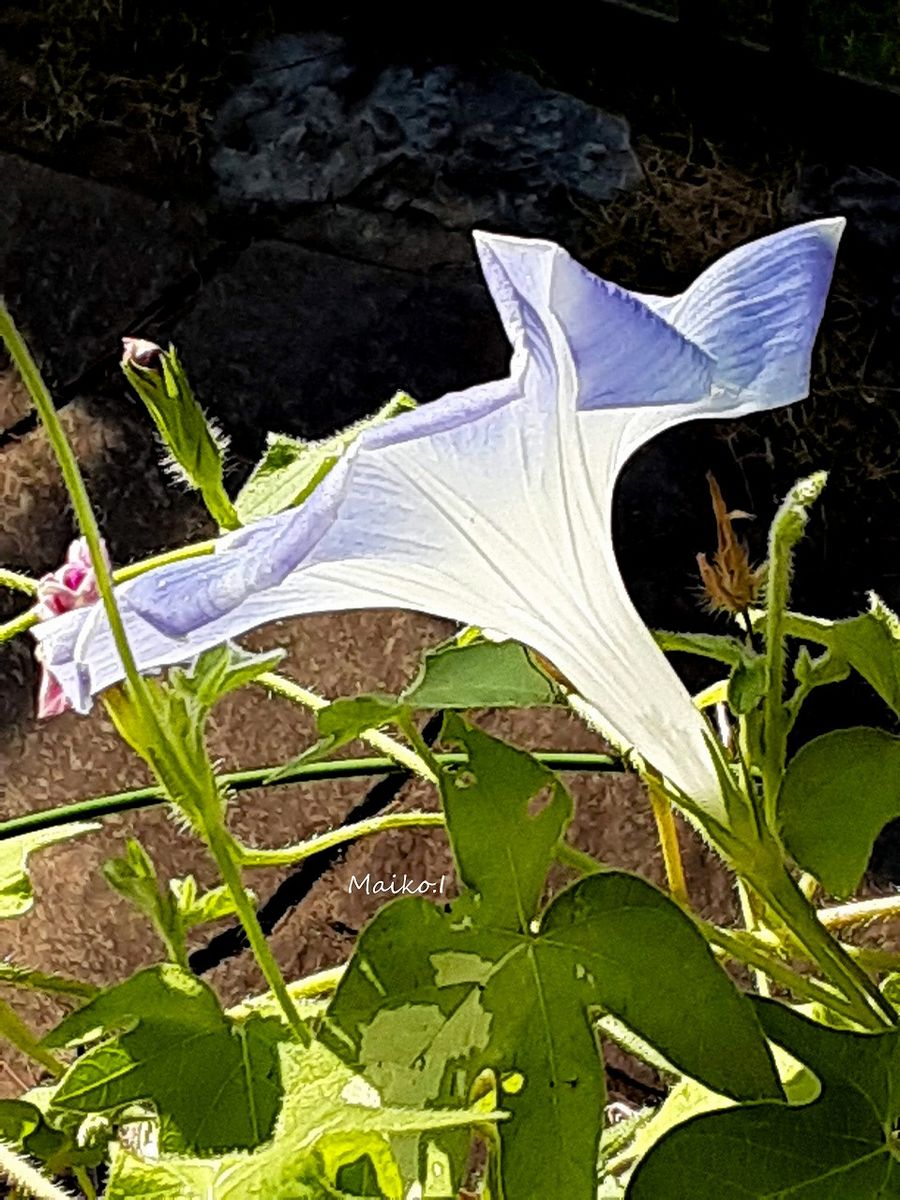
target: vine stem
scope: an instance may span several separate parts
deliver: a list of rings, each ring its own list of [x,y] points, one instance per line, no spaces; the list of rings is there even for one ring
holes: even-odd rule
[[[674,813],[672,807],[667,798],[652,780],[648,780],[647,785],[651,807],[656,825],[669,889],[672,899],[685,908],[689,908],[689,899]]]
[[[5,1000],[0,997],[0,1036],[8,1041],[25,1055],[40,1064],[57,1079],[65,1072],[65,1064],[46,1049],[32,1031]]]
[[[25,593],[32,596],[36,596],[38,591],[38,581],[26,575],[8,569],[0,568],[0,586]]]
[[[143,701],[142,709],[149,710],[144,683],[140,676],[126,636],[123,623],[113,593],[113,583],[104,552],[98,525],[79,466],[47,388],[35,362],[4,304],[0,300],[0,334],[36,408],[61,471],[81,531],[87,544],[99,593],[128,682],[136,698]]]
[[[102,989],[94,984],[13,964],[9,962],[0,962],[0,984],[18,987],[24,990],[37,991],[50,995],[63,996],[79,1000],[87,1001],[96,997]]]
[[[788,872],[782,867],[779,875],[762,880],[760,884],[754,883],[754,889],[786,925],[804,951],[834,986],[838,987],[854,1008],[854,1018],[862,1027],[879,1031],[897,1026],[897,1014],[893,1007],[882,995],[872,980],[853,958],[847,954],[820,920],[817,912],[800,891]]]
[[[422,755],[393,738],[375,729],[370,729],[360,735],[362,740],[415,774],[436,785],[437,779],[435,772]],[[264,672],[253,681],[267,690],[315,713],[327,707],[331,702],[318,694],[275,672]]]
[[[245,867],[282,866],[295,864],[316,854],[364,837],[371,836],[394,829],[440,827],[445,827],[445,819],[442,813],[412,812],[397,812],[385,814],[352,824],[339,827],[308,839],[302,843],[281,849],[254,849],[242,846],[238,850],[241,864]]]
[[[784,618],[789,594],[791,553],[777,533],[777,517],[770,542],[765,621],[765,640],[767,667],[767,683],[763,705],[764,723],[764,744],[762,761],[763,811],[767,827],[774,831],[777,827],[776,803],[786,755],[787,723],[783,696],[785,667]]]
[[[777,803],[786,757],[787,736],[791,721],[784,698],[786,655],[785,640],[793,551],[803,534],[808,518],[808,510],[820,494],[827,480],[826,472],[819,472],[799,481],[791,488],[777,512],[770,529],[765,616],[765,641],[767,680],[763,705],[764,745],[762,761],[763,811],[766,826],[773,834],[778,830]]]
[[[693,919],[710,944],[718,947],[731,959],[752,968],[756,974],[763,973],[780,986],[803,1000],[821,1004],[853,1020],[857,1020],[856,1010],[842,996],[826,986],[795,971],[773,955],[754,945],[734,932],[712,924],[694,915]]]
[[[334,967],[325,969],[287,984],[288,991],[293,1001],[312,1000],[330,995],[335,991],[346,970],[346,963]],[[266,994],[251,998],[227,1010],[227,1015],[234,1020],[244,1020],[255,1012],[269,1007],[271,1002]]]
[[[35,405],[58,463],[80,528],[88,547],[98,590],[116,647],[124,669],[128,690],[146,728],[146,740],[169,748],[190,792],[195,780],[178,744],[160,720],[145,681],[139,673],[115,598],[112,577],[107,563],[95,514],[77,461],[44,381],[35,362],[4,304],[0,300],[0,334]],[[202,815],[208,845],[231,895],[252,949],[273,993],[282,1005],[287,1022],[303,1044],[309,1044],[309,1034],[286,990],[286,985],[256,918],[255,909],[243,886],[232,843],[216,805],[219,799],[207,796]]]
[[[738,877],[737,888],[742,917],[747,931],[751,933],[756,933],[760,925],[752,894],[742,880]],[[770,990],[765,972],[761,969],[754,969],[754,978],[758,993],[763,996],[770,996]]]
[[[0,1139],[0,1172],[17,1188],[22,1189],[25,1195],[31,1196],[38,1200],[73,1200],[71,1193],[58,1187],[38,1170],[27,1158],[17,1152],[5,1142]]]
[[[818,919],[829,930],[845,929],[900,917],[900,894],[846,904],[818,910]]]
[[[230,791],[262,790],[317,781],[389,775],[407,770],[388,756],[333,760],[299,765],[275,779],[270,778],[279,767],[271,766],[220,775],[216,778],[219,786]],[[96,818],[162,804],[169,798],[165,789],[157,785],[128,790],[24,814],[0,823],[0,842],[36,830],[56,827],[79,819]],[[617,760],[602,754],[537,751],[533,754],[540,762],[556,771],[578,773],[612,772],[617,769]],[[441,767],[463,765],[467,759],[463,753],[452,752],[435,755]]]
[[[26,611],[0,625],[0,643],[10,640],[14,637],[25,632],[37,623],[38,617],[34,609],[27,609]]]
[[[256,909],[243,884],[240,865],[240,850],[221,823],[214,824],[204,821],[205,836],[224,883],[230,894],[251,948],[270,990],[280,1006],[293,1032],[303,1046],[311,1045],[311,1037],[307,1024],[301,1017],[288,990],[283,976],[257,918]]]

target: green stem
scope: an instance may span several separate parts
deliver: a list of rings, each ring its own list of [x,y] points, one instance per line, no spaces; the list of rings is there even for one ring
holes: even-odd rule
[[[38,1063],[51,1073],[54,1077],[58,1078],[65,1072],[65,1064],[42,1046],[40,1041],[10,1005],[0,997],[0,1037],[4,1038],[24,1054]]]
[[[58,1187],[38,1170],[27,1158],[21,1155],[6,1143],[0,1139],[0,1175],[4,1176],[17,1188],[21,1188],[24,1194],[38,1200],[72,1200],[71,1193]]]
[[[784,700],[786,655],[785,650],[785,622],[790,592],[790,580],[794,548],[803,535],[808,518],[808,510],[820,494],[827,479],[826,473],[819,472],[793,485],[779,509],[770,529],[765,618],[765,643],[767,666],[767,684],[763,707],[764,721],[764,748],[762,764],[763,790],[763,809],[766,825],[774,833],[778,830],[777,801],[786,758],[787,735],[791,718]]]
[[[147,559],[120,568],[113,572],[113,578],[116,583],[123,583],[155,569],[181,561],[201,556],[206,556],[213,553],[217,543],[217,539],[209,539],[198,543],[164,552]]]
[[[129,646],[119,611],[115,601],[112,579],[106,560],[98,524],[76,459],[50,395],[35,362],[4,304],[0,300],[0,335],[6,346],[36,408],[59,466],[81,531],[87,544],[98,589],[116,646],[130,687],[137,698],[145,699],[145,688]],[[149,712],[150,704],[143,704],[144,708]]]
[[[84,1194],[86,1200],[97,1200],[97,1194],[87,1171],[83,1166],[74,1166],[73,1173],[78,1184]]]
[[[38,621],[38,616],[34,608],[31,608],[8,621],[0,625],[0,644],[13,638],[33,627]]]
[[[739,876],[737,882],[737,888],[742,916],[746,930],[751,933],[755,933],[759,928],[759,920],[753,900],[753,895]],[[754,978],[758,993],[763,996],[770,996],[770,991],[764,970],[754,970]]]
[[[218,776],[217,783],[231,792],[265,789],[326,780],[373,777],[402,773],[407,770],[388,757],[365,757],[299,765],[276,780],[269,779],[277,767],[270,766]],[[0,842],[22,834],[66,824],[74,820],[96,818],[162,804],[168,799],[165,789],[159,786],[148,786],[24,814],[0,823]],[[536,751],[534,757],[555,771],[580,773],[611,772],[618,769],[617,760],[602,754]],[[461,765],[467,760],[465,754],[453,752],[436,755],[437,760],[442,766]]]
[[[772,876],[754,887],[762,899],[786,925],[810,959],[853,1007],[853,1018],[864,1028],[875,1030],[895,1027],[897,1014],[862,968],[846,953],[821,922],[816,911],[799,890],[787,871],[782,868],[779,876]]]
[[[433,750],[428,746],[423,737],[411,714],[401,720],[401,729],[409,741],[423,766],[426,773],[423,777],[428,779],[437,785],[442,773],[439,761]],[[422,775],[421,770],[418,774]]]
[[[294,1002],[322,997],[334,993],[346,969],[346,963],[332,968],[328,968],[287,984],[288,993]],[[228,1009],[226,1014],[232,1019],[238,1021],[245,1020],[255,1012],[269,1008],[272,1004],[268,993],[260,996],[256,996]]]
[[[818,910],[818,919],[827,929],[836,930],[868,925],[878,921],[886,921],[900,917],[900,895],[893,895]]]
[[[97,996],[102,989],[93,984],[16,965],[9,962],[0,962],[0,984],[17,987],[27,990],[42,992],[49,995],[64,996],[87,1001]]]
[[[328,968],[296,981],[289,984],[288,989],[293,999],[305,999],[330,994],[336,989],[346,969],[345,964],[332,968]]]
[[[237,850],[241,865],[245,867],[281,866],[296,864],[316,854],[358,839],[394,829],[440,827],[446,824],[442,813],[408,812],[395,812],[381,815],[373,818],[337,828],[316,836],[296,845],[280,849],[256,849],[238,845]]]
[[[647,780],[647,785],[650,802],[658,834],[670,895],[674,901],[685,908],[689,907],[689,899],[678,837],[677,828],[672,807],[664,793],[651,780]]]
[[[88,547],[99,592],[132,698],[146,727],[146,744],[168,747],[190,793],[195,781],[177,739],[172,737],[159,718],[144,680],[138,671],[115,599],[112,578],[107,564],[97,521],[76,459],[45,384],[33,359],[4,305],[0,302],[0,334],[34,402],[61,470],[79,525]],[[230,892],[254,953],[272,991],[282,1004],[289,1024],[304,1044],[309,1044],[309,1033],[286,992],[284,981],[256,918],[255,910],[243,887],[230,843],[220,817],[212,815],[218,801],[217,797],[203,797],[209,802],[200,808],[208,844]]]
[[[868,946],[861,947],[844,944],[845,951],[865,969],[871,971],[895,973],[900,972],[900,952],[890,951]]]
[[[562,840],[557,843],[554,852],[555,858],[559,864],[576,871],[582,875],[590,875],[606,869],[604,864],[600,862],[587,852],[582,850],[568,842]]]
[[[0,586],[25,593],[32,596],[37,595],[38,587],[38,581],[26,575],[7,569],[0,568]]]
[[[786,757],[787,719],[783,696],[785,667],[784,614],[787,606],[790,577],[790,552],[776,535],[771,540],[768,576],[765,637],[767,664],[767,684],[764,702],[764,748],[762,760],[763,809],[767,826],[773,832],[777,827],[776,805]]]
[[[423,756],[391,737],[377,730],[368,730],[360,735],[362,740],[414,773],[434,784],[438,777]],[[319,712],[330,704],[328,700],[275,672],[264,672],[253,681],[267,690],[312,712]]]
[[[295,1036],[306,1047],[312,1042],[308,1026],[299,1015],[265,935],[260,927],[255,908],[243,885],[240,866],[240,852],[222,824],[214,824],[205,819],[205,838],[227,889],[231,897],[253,953],[260,967],[270,990],[278,1002]]]
[[[694,917],[696,923],[710,944],[718,947],[731,959],[751,968],[757,974],[762,973],[785,990],[802,1000],[818,1003],[852,1020],[856,1020],[856,1009],[833,990],[795,971],[775,956],[734,932]]]

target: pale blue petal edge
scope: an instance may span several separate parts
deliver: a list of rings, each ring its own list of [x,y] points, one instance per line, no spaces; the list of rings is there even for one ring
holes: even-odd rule
[[[475,232],[475,239],[486,281],[514,346],[523,345],[526,353],[544,366],[553,361],[560,370],[559,340],[569,356],[578,409],[654,406],[696,402],[709,395],[714,369],[713,358],[632,293],[592,274],[554,243]]]

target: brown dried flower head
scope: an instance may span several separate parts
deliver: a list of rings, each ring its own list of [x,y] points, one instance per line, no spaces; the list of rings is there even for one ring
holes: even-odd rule
[[[718,546],[710,562],[705,554],[698,554],[697,560],[707,605],[711,611],[722,611],[734,614],[741,613],[757,601],[765,582],[766,564],[754,567],[750,564],[748,547],[735,534],[732,523],[736,519],[752,519],[752,514],[740,510],[728,511],[718,484],[710,472],[707,476],[717,526]]]

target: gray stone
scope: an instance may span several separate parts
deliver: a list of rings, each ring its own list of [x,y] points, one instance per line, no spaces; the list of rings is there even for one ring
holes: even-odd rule
[[[513,232],[555,232],[582,207],[602,205],[641,178],[625,122],[574,97],[548,89],[520,73],[495,69],[484,76],[449,65],[420,70],[404,65],[388,66],[370,80],[350,62],[341,39],[327,35],[279,38],[256,51],[253,75],[225,104],[216,122],[218,146],[211,159],[222,197],[231,203],[294,206],[341,201],[394,211],[407,207],[430,214],[445,227],[465,230],[480,222]]]

